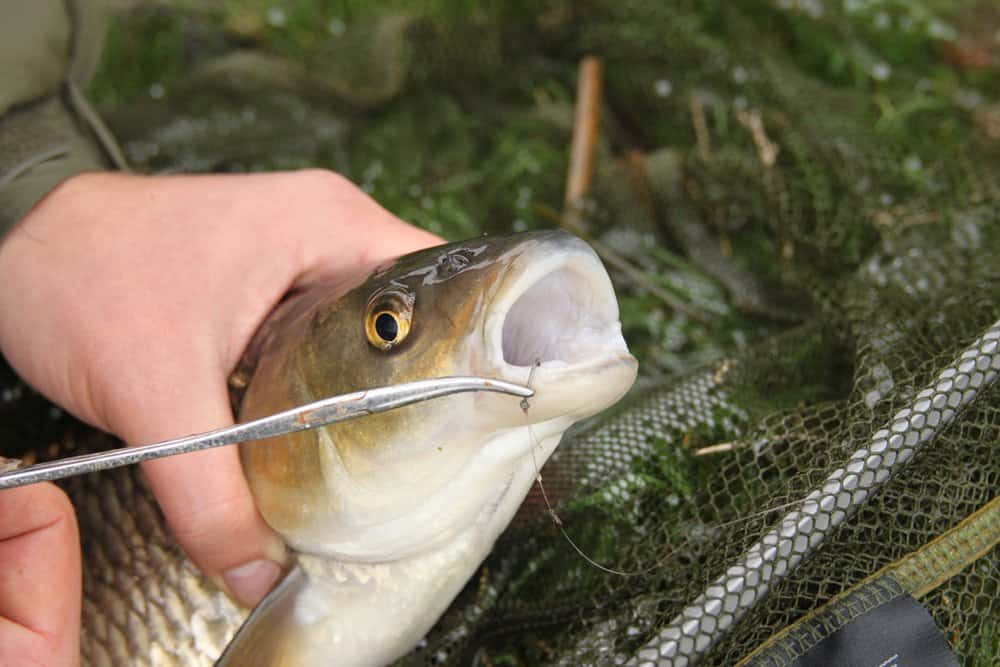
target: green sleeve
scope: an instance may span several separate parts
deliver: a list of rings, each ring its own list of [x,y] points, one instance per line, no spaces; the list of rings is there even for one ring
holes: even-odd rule
[[[0,70],[4,73],[0,80],[0,238],[43,197],[63,180],[77,173],[125,166],[117,145],[81,92],[92,76],[98,63],[104,31],[104,13],[95,0],[0,0]]]

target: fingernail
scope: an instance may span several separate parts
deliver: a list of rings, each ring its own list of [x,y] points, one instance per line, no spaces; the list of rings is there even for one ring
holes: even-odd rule
[[[284,569],[288,562],[288,552],[284,542],[275,535],[272,535],[265,545],[264,551],[264,555],[268,558],[277,563],[280,568]]]
[[[253,607],[267,594],[282,574],[282,570],[275,562],[265,559],[250,562],[227,570],[223,576],[226,586],[232,595],[242,604],[248,607]]]

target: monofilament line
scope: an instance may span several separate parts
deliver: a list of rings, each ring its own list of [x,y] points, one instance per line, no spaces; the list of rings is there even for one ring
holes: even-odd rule
[[[577,553],[587,562],[598,569],[619,576],[635,576],[648,573],[655,570],[662,561],[673,556],[674,550],[669,548],[662,558],[652,563],[648,568],[634,572],[627,572],[613,569],[600,564],[586,554],[572,539],[566,531],[563,522],[552,505],[547,495],[535,454],[535,448],[541,446],[533,430],[529,420],[526,425],[532,442],[531,453],[536,474],[536,478],[547,512],[566,540]],[[753,512],[740,517],[712,525],[716,529],[720,529],[747,523],[756,519],[770,515],[778,511],[798,505],[802,501],[796,500],[770,506],[766,509]],[[535,371],[540,365],[541,361],[537,359],[530,368],[529,373],[525,386],[533,389],[532,384]],[[524,411],[526,418],[530,405],[528,398],[523,398],[520,403],[520,407]]]
[[[631,573],[617,570],[603,565],[597,562],[585,553],[573,540],[566,531],[562,521],[554,509],[547,495],[535,453],[535,447],[542,447],[532,428],[528,415],[530,405],[528,399],[524,398],[519,405],[525,414],[527,428],[532,445],[530,451],[536,474],[536,480],[548,513],[564,538],[577,553],[582,558],[590,565],[604,572],[614,575],[626,577],[642,574],[638,572]],[[532,388],[532,382],[535,370],[540,366],[542,360],[536,359],[529,372],[529,376],[525,386]]]

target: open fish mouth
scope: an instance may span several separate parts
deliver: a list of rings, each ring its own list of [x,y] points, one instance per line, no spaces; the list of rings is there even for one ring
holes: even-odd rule
[[[491,364],[499,376],[513,381],[530,382],[538,394],[531,404],[558,403],[575,417],[599,411],[616,401],[632,385],[637,367],[622,335],[617,301],[610,278],[594,251],[579,238],[561,235],[528,248],[508,273],[495,296],[485,326],[485,337]]]

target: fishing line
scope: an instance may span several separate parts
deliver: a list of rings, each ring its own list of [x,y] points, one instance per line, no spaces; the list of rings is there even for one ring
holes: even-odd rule
[[[535,453],[535,447],[541,448],[541,444],[534,431],[528,417],[530,405],[528,397],[521,399],[520,406],[525,415],[526,425],[532,445],[530,451],[536,474],[536,480],[548,514],[570,546],[590,565],[604,572],[618,576],[628,577],[646,574],[656,569],[665,557],[668,558],[675,553],[675,548],[668,549],[668,553],[660,555],[648,569],[631,572],[617,570],[600,564],[584,552],[568,534],[562,521],[552,505],[546,491]],[[756,512],[728,521],[711,525],[712,529],[720,529],[749,522],[780,510],[800,505],[803,501],[798,500],[777,504]],[[537,358],[530,368],[525,386],[532,388],[532,382],[536,370],[541,364],[541,360]]]
[[[568,534],[561,519],[554,509],[547,495],[534,451],[535,446],[541,446],[531,427],[529,422],[527,427],[533,443],[531,454],[536,473],[536,480],[548,513],[566,541],[581,558],[590,565],[602,571],[613,575],[625,577],[636,576],[645,572],[626,572],[614,569],[599,563],[584,552]]]
[[[583,551],[568,534],[561,519],[556,512],[549,499],[545,488],[535,453],[535,447],[541,448],[541,444],[534,432],[528,416],[529,402],[527,397],[521,400],[520,406],[525,415],[526,425],[532,445],[530,451],[536,474],[536,480],[548,513],[566,541],[586,563],[604,572],[618,576],[626,577],[639,575],[649,571],[639,572],[625,572],[605,566],[597,562]],[[535,371],[541,364],[541,360],[537,359],[530,369],[526,386],[530,388]]]
[[[757,511],[742,517],[721,523],[713,524],[711,528],[723,528],[744,523],[748,523],[757,518],[764,517],[769,514],[780,510],[802,505],[819,505],[819,500],[803,502],[801,498],[796,500],[769,506],[768,509]]]

